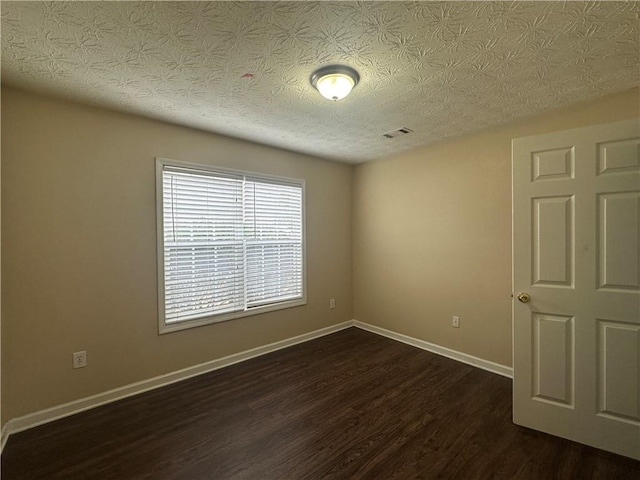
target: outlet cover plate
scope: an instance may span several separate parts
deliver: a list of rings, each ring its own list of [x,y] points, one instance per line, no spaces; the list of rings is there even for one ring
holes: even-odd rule
[[[74,352],[72,355],[72,365],[74,369],[86,367],[87,365],[87,356],[86,351],[81,351],[79,352]]]

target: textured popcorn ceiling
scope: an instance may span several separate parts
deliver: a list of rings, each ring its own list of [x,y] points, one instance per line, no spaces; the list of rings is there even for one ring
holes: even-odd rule
[[[2,2],[2,80],[7,84],[75,100],[347,162],[361,162],[507,122],[517,118],[638,86],[640,58],[639,2],[199,2]],[[350,96],[338,103],[323,99],[308,81],[315,69],[335,62],[357,68],[362,80]],[[403,127],[411,128],[415,133],[388,140],[381,134]]]

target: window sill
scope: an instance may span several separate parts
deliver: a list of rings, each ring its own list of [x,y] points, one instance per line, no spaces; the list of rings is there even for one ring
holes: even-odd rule
[[[164,334],[211,324],[223,322],[240,318],[291,308],[306,305],[307,303],[306,298],[302,298],[259,307],[256,307],[241,311],[195,319],[186,321],[166,324],[162,318],[159,325],[159,334]]]

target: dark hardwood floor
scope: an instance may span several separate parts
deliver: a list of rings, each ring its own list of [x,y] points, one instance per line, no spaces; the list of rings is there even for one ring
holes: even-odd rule
[[[354,328],[325,337],[19,433],[11,436],[2,456],[2,480],[35,479],[104,479],[115,480],[138,479],[294,479],[640,479],[640,463],[511,424],[511,380]]]

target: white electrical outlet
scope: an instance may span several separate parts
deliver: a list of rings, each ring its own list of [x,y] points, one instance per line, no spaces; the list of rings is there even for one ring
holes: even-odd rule
[[[453,328],[459,328],[460,326],[460,317],[458,316],[454,316],[452,317],[452,321],[451,323]]]
[[[334,309],[335,307],[335,299],[331,298],[329,301],[329,307],[330,309]]]
[[[81,351],[79,352],[74,352],[72,355],[72,364],[74,369],[86,367],[87,365],[87,355],[86,351]]]

